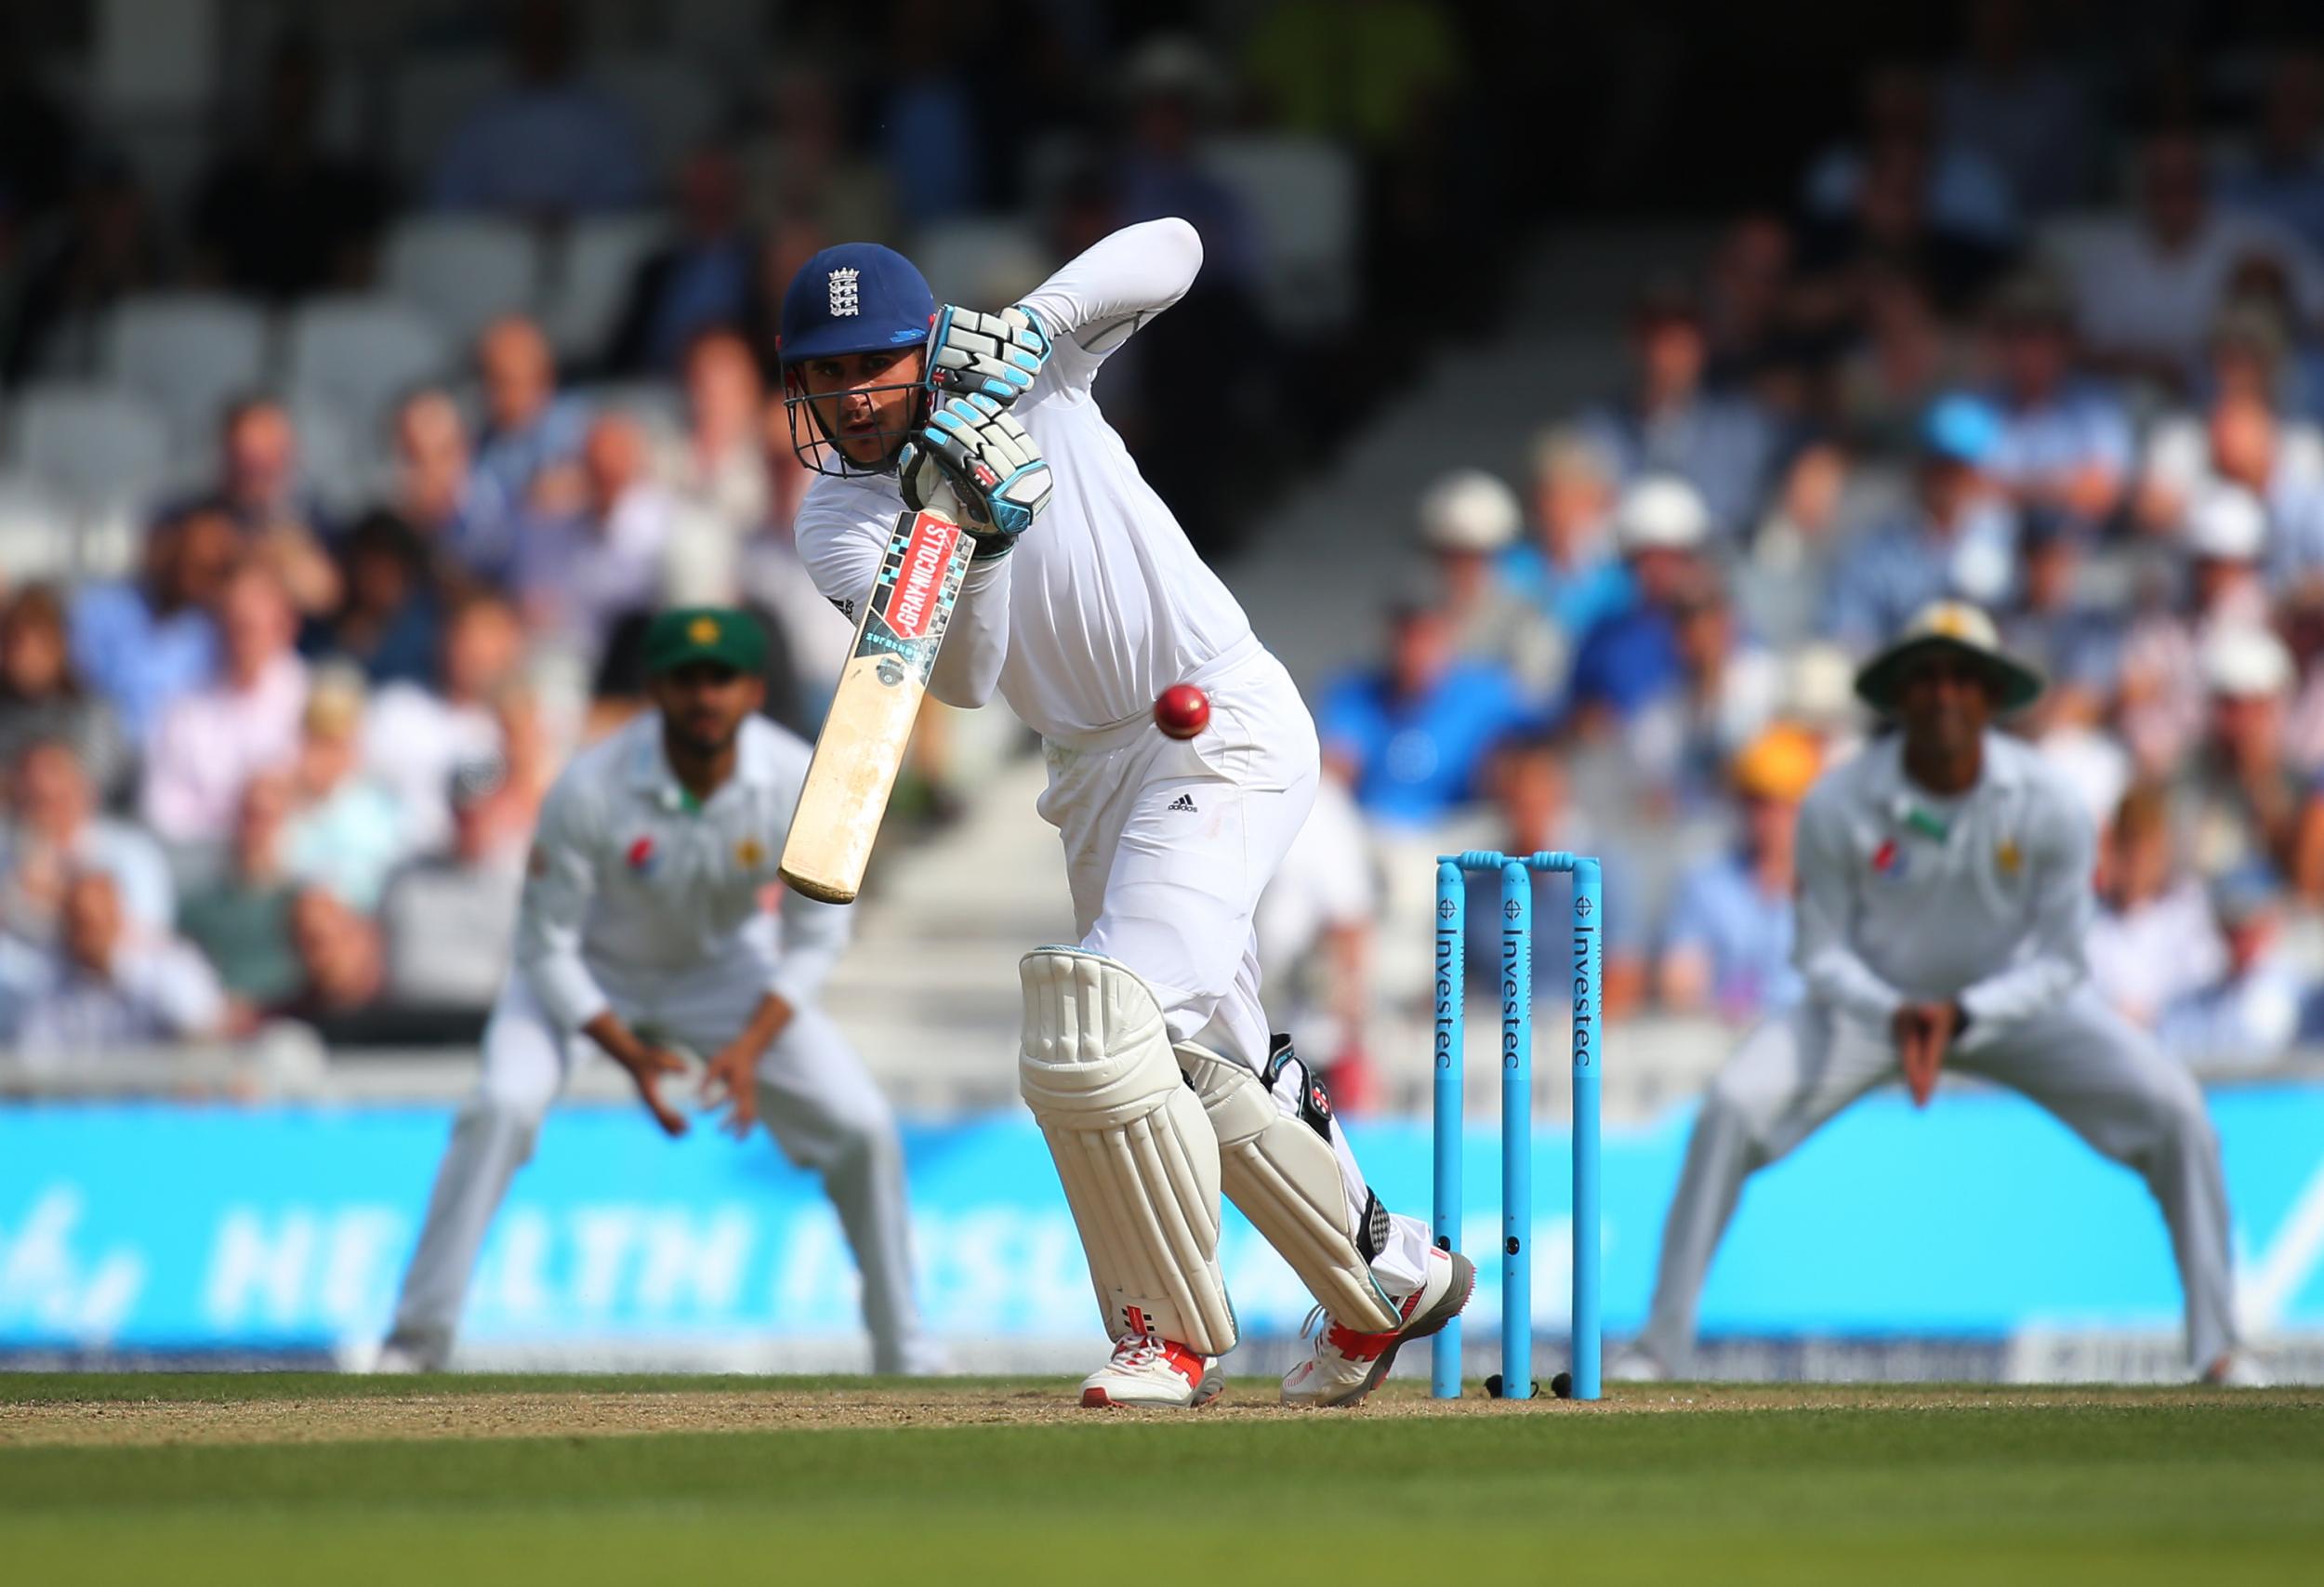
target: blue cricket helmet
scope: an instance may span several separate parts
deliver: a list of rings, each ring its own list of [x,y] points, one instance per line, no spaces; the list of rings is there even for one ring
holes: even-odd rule
[[[902,254],[875,243],[846,243],[818,251],[798,270],[785,292],[780,313],[779,355],[785,364],[811,358],[867,352],[919,343],[927,338],[937,309],[930,287],[918,270]]]

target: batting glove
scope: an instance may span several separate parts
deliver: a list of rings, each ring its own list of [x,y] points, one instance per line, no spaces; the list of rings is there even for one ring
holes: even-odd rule
[[[940,483],[949,482],[958,494],[965,517],[962,528],[976,538],[978,558],[1005,555],[1047,504],[1054,485],[1051,472],[1023,426],[992,399],[979,394],[951,399],[932,412],[929,423],[899,456],[899,476],[905,503],[917,511],[926,506]]]
[[[942,309],[934,327],[926,381],[939,401],[949,395],[981,394],[1006,407],[1030,389],[1050,351],[1050,339],[1031,311],[1015,306],[992,315],[952,305]]]

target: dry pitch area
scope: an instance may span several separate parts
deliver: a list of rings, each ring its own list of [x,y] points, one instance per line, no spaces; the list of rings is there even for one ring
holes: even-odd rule
[[[1861,1582],[2100,1579],[2114,1583],[2301,1580],[2324,1554],[2324,1393],[1657,1385],[1618,1388],[1604,1404],[1433,1402],[1401,1382],[1355,1413],[1285,1413],[1258,1382],[1195,1415],[1079,1412],[1062,1382],[982,1380],[905,1384],[862,1380],[525,1378],[345,1379],[309,1375],[0,1377],[0,1523],[13,1580],[35,1582],[576,1583],[674,1580],[1086,1582],[1116,1572],[1219,1583],[1353,1580]]]

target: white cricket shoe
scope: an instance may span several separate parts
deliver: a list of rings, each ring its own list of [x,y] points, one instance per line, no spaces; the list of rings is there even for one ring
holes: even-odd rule
[[[1393,1331],[1364,1333],[1327,1320],[1317,1333],[1313,1356],[1291,1369],[1281,1382],[1282,1403],[1301,1407],[1345,1407],[1357,1405],[1385,1380],[1403,1343],[1434,1334],[1457,1317],[1468,1303],[1475,1284],[1474,1265],[1464,1256],[1432,1247],[1425,1283],[1400,1304],[1404,1324]],[[1324,1316],[1319,1307],[1310,1324]]]
[[[1642,1346],[1634,1344],[1620,1352],[1605,1369],[1604,1376],[1610,1381],[1632,1382],[1657,1382],[1667,1381],[1670,1375],[1664,1364],[1655,1356]]]
[[[442,1370],[441,1362],[432,1362],[409,1346],[391,1340],[373,1347],[357,1346],[341,1356],[338,1370],[350,1375],[410,1375]]]
[[[1129,1333],[1116,1342],[1108,1363],[1084,1380],[1079,1404],[1091,1409],[1119,1407],[1190,1408],[1205,1405],[1219,1395],[1226,1381],[1215,1359],[1150,1331]]]

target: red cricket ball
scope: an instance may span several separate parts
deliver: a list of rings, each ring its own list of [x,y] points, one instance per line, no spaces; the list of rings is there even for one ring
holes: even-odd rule
[[[1210,705],[1207,694],[1195,685],[1182,682],[1169,686],[1156,698],[1154,715],[1157,726],[1166,735],[1179,739],[1191,739],[1205,730],[1210,720]]]

